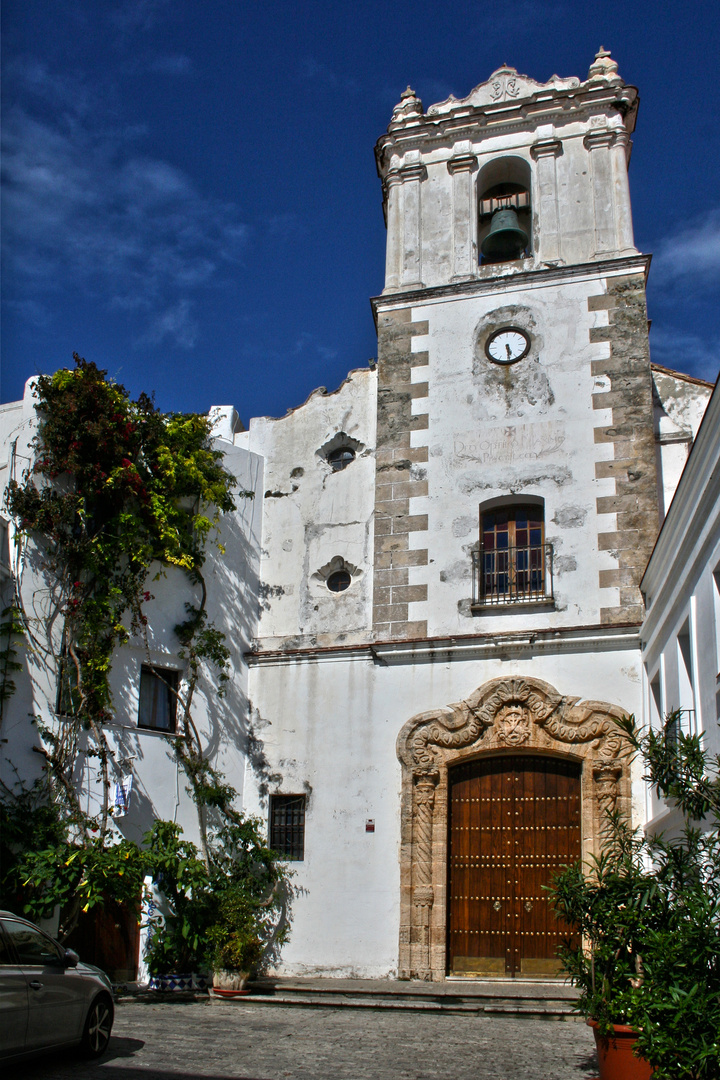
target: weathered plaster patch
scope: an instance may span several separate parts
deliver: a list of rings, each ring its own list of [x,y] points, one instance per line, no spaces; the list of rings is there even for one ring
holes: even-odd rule
[[[473,375],[477,385],[476,406],[478,418],[484,420],[514,416],[540,415],[554,404],[555,398],[546,372],[540,362],[543,340],[536,332],[536,320],[532,311],[523,305],[507,305],[490,312],[482,318],[475,331],[473,359]],[[508,366],[495,364],[486,356],[485,345],[490,335],[496,330],[507,325],[517,326],[527,332],[531,342],[528,354],[522,361]]]
[[[510,494],[517,494],[548,481],[559,487],[572,481],[572,474],[568,466],[556,466],[537,471],[531,469],[519,470],[486,471],[482,475],[469,473],[462,474],[458,479],[458,487],[463,494],[471,494],[477,491],[494,490],[504,490]]]
[[[439,577],[442,582],[457,582],[469,579],[471,576],[471,565],[469,560],[458,560],[445,569],[440,572]]]
[[[584,525],[587,515],[587,508],[580,506],[566,505],[557,508],[551,520],[557,525],[562,528],[580,528]]]
[[[452,536],[459,538],[466,536],[478,528],[478,517],[463,516],[455,519],[452,523]]]
[[[555,574],[560,575],[577,570],[577,560],[572,556],[555,556],[553,563],[553,569]]]

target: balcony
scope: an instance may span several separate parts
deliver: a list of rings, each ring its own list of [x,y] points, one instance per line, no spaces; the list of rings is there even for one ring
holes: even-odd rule
[[[481,546],[479,550],[472,553],[473,565],[473,582],[472,611],[489,609],[553,603],[553,551],[551,543],[541,545],[488,549]]]

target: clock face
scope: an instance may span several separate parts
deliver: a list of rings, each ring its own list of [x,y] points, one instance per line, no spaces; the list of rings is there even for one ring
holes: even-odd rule
[[[486,355],[493,361],[502,364],[510,364],[518,361],[526,355],[530,346],[529,336],[522,330],[516,327],[504,327],[494,332],[488,339],[485,346]]]

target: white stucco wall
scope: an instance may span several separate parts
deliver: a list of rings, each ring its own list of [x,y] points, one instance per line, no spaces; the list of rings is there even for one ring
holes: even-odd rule
[[[350,642],[365,639],[372,623],[372,551],[375,467],[376,371],[369,368],[353,370],[335,393],[318,390],[304,404],[281,419],[261,418],[251,420],[248,433],[235,438],[265,460],[262,517],[261,609],[258,635],[267,649],[284,640],[284,644]],[[340,560],[350,569],[352,584],[344,593],[329,592],[322,574],[334,560]],[[334,472],[326,459],[327,450],[343,441],[355,449],[356,457],[345,469]]]
[[[643,717],[646,724],[656,727],[675,709],[683,709],[682,724],[684,732],[702,735],[703,745],[712,758],[720,753],[720,698],[717,691],[720,674],[720,390],[716,386],[643,580],[647,611],[643,632],[644,690]],[[646,816],[649,830],[670,830],[682,824],[680,815],[647,790]],[[685,636],[685,655],[690,657],[689,672],[678,639]]]
[[[373,978],[394,977],[397,968],[400,888],[399,869],[401,772],[395,742],[404,723],[417,713],[462,699],[489,679],[506,676],[546,679],[563,694],[615,702],[631,712],[642,708],[640,651],[617,646],[600,651],[585,652],[556,644],[533,656],[533,648],[497,649],[491,660],[453,659],[447,654],[395,662],[386,654],[376,662],[368,651],[347,657],[335,650],[311,659],[297,657],[266,659],[251,668],[250,688],[255,746],[263,767],[254,773],[250,761],[246,797],[247,808],[267,820],[267,791],[307,794],[305,861],[288,864],[294,871],[291,937],[282,950],[282,973],[291,975],[316,974]],[[637,814],[644,801],[640,780],[635,778],[634,800]],[[375,820],[375,833],[364,831],[367,819]]]
[[[670,505],[712,392],[712,385],[653,364],[654,414],[655,435],[658,449],[657,453],[661,520],[665,515]]]

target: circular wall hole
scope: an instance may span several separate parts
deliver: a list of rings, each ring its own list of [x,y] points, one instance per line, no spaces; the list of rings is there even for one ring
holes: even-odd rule
[[[330,591],[339,592],[346,590],[351,585],[351,575],[345,570],[339,570],[331,574],[327,579],[326,585]]]

